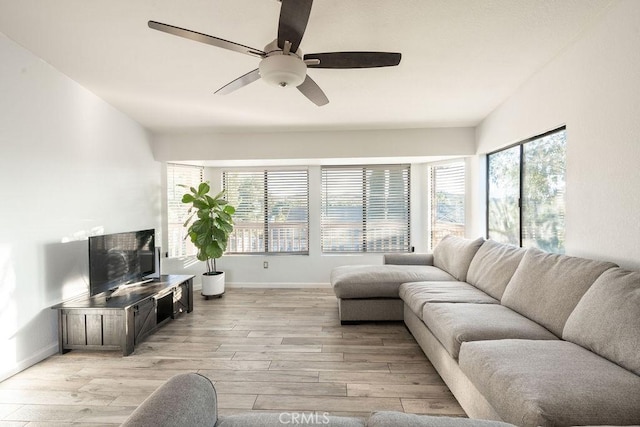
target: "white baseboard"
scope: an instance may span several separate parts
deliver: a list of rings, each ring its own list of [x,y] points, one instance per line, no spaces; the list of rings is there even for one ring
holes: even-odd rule
[[[57,342],[47,347],[42,349],[35,354],[28,358],[17,362],[9,370],[0,372],[0,382],[26,369],[51,356],[58,352],[58,344]]]
[[[329,288],[331,287],[330,283],[290,283],[276,282],[272,283],[268,282],[228,282],[225,287],[232,288],[283,288],[287,289],[296,288]]]

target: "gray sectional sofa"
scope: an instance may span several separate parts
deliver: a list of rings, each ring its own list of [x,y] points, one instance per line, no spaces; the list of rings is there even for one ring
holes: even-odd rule
[[[470,240],[448,236],[429,254],[398,254],[385,256],[384,265],[338,267],[332,271],[331,280],[338,302],[342,322],[389,320],[403,320],[429,359],[470,417],[503,421],[523,426],[596,425],[640,425],[640,273],[623,270],[612,263],[547,253],[534,249],[522,249],[482,239]]]
[[[375,412],[366,420],[360,418],[331,416],[325,413],[302,413],[292,412],[270,413],[250,412],[223,417],[218,415],[217,397],[214,385],[207,377],[194,373],[175,375],[149,396],[128,418],[121,427],[173,427],[177,426],[200,427],[278,427],[295,425],[337,427],[478,427],[514,427],[508,424],[490,421],[481,421],[458,418],[422,416],[389,411]]]

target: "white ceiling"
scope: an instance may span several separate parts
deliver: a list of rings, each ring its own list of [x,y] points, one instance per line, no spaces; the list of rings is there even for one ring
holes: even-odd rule
[[[315,0],[301,48],[306,53],[361,50],[401,52],[403,56],[399,67],[352,70],[309,69],[309,74],[325,92],[331,102],[322,108],[314,105],[294,89],[281,89],[259,81],[223,97],[212,92],[258,65],[259,59],[148,29],[147,20],[155,20],[215,36],[260,49],[276,37],[280,4],[275,0],[0,0],[0,31],[154,132],[350,129],[474,126],[576,38],[601,15],[613,0]]]

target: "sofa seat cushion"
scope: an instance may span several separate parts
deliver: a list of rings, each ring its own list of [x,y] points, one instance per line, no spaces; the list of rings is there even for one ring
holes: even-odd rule
[[[547,328],[561,338],[566,321],[571,313],[587,290],[604,271],[617,265],[612,263],[548,253],[530,247],[526,252],[523,258],[506,288],[502,298],[501,303]]]
[[[420,415],[391,411],[379,411],[372,414],[369,418],[367,424],[368,427],[514,427],[510,424],[496,421],[473,419],[452,417],[438,416]]]
[[[563,338],[582,346],[635,373],[640,376],[640,273],[629,271],[619,268],[615,268],[607,271],[600,276],[582,298],[568,319],[563,332]]]
[[[501,340],[468,342],[463,344],[460,352],[459,365],[461,369],[480,392],[491,402],[492,406],[504,421],[526,426],[589,425],[617,425],[640,424],[640,377],[573,343],[562,341]]]
[[[403,283],[399,289],[399,296],[410,309],[421,319],[423,315],[423,307],[425,303],[468,303],[491,304],[499,304],[499,301],[489,296],[480,290],[465,282],[453,281],[447,281],[443,282],[417,282]]]
[[[435,266],[449,273],[459,281],[466,281],[467,272],[470,264],[477,251],[484,242],[484,238],[479,238],[475,240],[461,238],[451,235],[447,235],[437,244],[433,251],[434,261]]]
[[[347,417],[333,416],[320,412],[292,412],[270,413],[251,413],[246,413],[219,417],[215,427],[281,427],[287,425],[322,426],[351,427],[365,427],[365,421],[359,418],[353,417]]]
[[[394,265],[355,265],[337,267],[332,270],[330,278],[335,294],[338,298],[399,298],[399,286],[405,282],[428,281],[442,281],[455,280],[451,275],[434,266]]]
[[[537,340],[558,340],[556,336],[541,326],[521,315],[501,305],[496,304],[438,303],[426,303],[423,308],[422,319],[426,326],[445,348],[452,358],[457,359],[462,343],[470,341],[509,339],[513,338]]]
[[[492,240],[488,240],[483,243],[470,263],[467,275],[467,282],[482,290],[491,296],[497,299],[501,299],[507,285],[521,261],[527,249],[499,243]]]

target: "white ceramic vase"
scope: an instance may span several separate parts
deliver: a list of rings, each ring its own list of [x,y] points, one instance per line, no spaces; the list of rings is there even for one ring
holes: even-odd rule
[[[212,297],[220,297],[225,291],[225,272],[217,272],[210,275],[206,273],[202,275],[202,294],[205,298]]]

